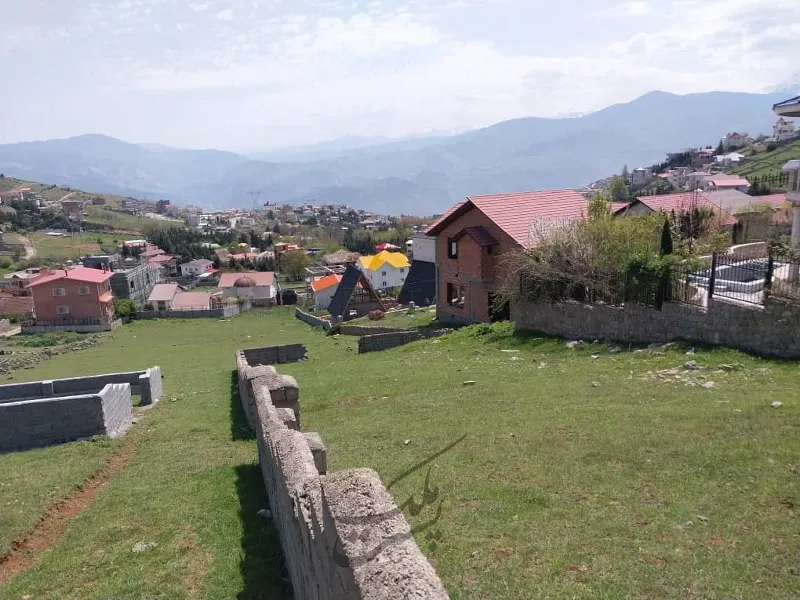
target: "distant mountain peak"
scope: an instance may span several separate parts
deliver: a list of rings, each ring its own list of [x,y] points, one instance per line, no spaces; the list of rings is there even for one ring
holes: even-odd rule
[[[798,70],[788,78],[777,84],[769,87],[764,90],[765,93],[785,93],[790,95],[794,95],[800,93],[800,70]]]

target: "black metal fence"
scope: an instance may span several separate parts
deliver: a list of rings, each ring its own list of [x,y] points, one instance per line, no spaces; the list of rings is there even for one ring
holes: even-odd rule
[[[677,302],[706,308],[711,298],[762,306],[769,297],[800,305],[800,257],[791,253],[767,252],[766,246],[762,252],[749,252],[745,254],[720,253],[675,264],[667,272],[631,274],[621,277],[598,273],[578,278],[565,276],[547,280],[522,277],[520,282],[522,296],[532,300],[561,301],[565,300],[616,305],[638,303],[658,308],[665,302]]]

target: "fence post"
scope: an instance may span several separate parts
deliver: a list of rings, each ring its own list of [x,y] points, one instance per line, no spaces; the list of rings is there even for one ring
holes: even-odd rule
[[[768,254],[768,259],[767,268],[765,276],[763,299],[765,304],[771,293],[772,284],[774,273],[774,256],[771,248]]]
[[[717,259],[717,252],[713,253],[712,254],[711,270],[710,273],[708,287],[708,300],[710,301],[713,297],[714,290],[716,277]]]

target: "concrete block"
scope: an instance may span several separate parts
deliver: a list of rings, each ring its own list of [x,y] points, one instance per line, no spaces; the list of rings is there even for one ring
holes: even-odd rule
[[[303,434],[312,453],[317,470],[320,475],[325,475],[327,472],[327,452],[321,437],[318,432],[306,432]]]

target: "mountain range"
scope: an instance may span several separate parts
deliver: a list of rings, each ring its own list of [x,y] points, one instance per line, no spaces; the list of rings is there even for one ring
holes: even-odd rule
[[[786,99],[786,92],[763,94],[716,92],[681,95],[655,91],[627,103],[618,104],[576,118],[519,118],[463,133],[414,136],[398,140],[379,138],[348,138],[302,147],[242,154],[216,150],[187,150],[155,144],[134,144],[95,134],[62,139],[0,145],[0,172],[24,179],[128,196],[168,199],[178,204],[193,204],[208,208],[247,207],[252,203],[249,191],[260,190],[259,202],[345,204],[387,214],[436,214],[467,195],[540,189],[577,187],[619,171],[624,163],[632,167],[660,162],[666,153],[701,145],[715,145],[727,131],[747,131],[752,135],[771,132],[773,104]]]

